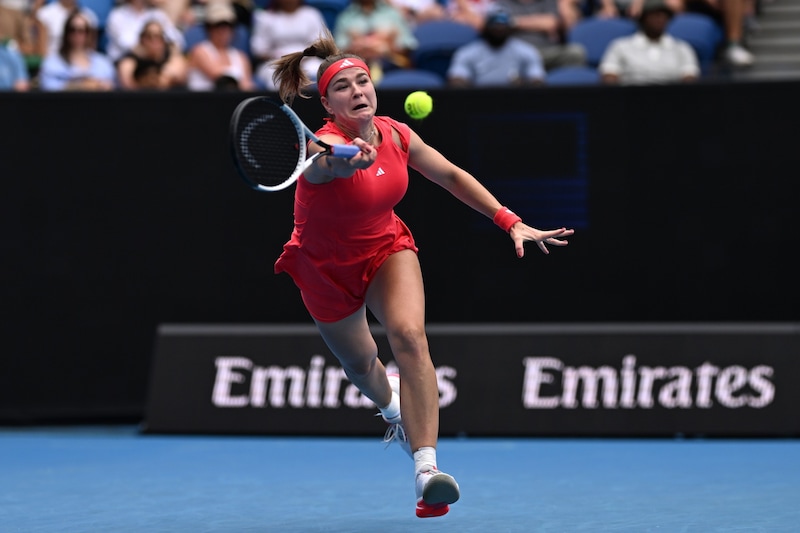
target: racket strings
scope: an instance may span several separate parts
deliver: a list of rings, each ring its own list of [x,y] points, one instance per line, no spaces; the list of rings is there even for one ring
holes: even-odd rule
[[[277,186],[290,178],[305,158],[304,137],[292,120],[276,106],[263,102],[256,102],[243,108],[236,120],[234,131],[238,162],[247,176],[258,184],[270,187]]]

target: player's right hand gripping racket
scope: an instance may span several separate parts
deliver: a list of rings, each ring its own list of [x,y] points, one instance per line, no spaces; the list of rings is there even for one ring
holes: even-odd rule
[[[230,126],[230,144],[233,158],[240,176],[255,190],[271,192],[284,189],[292,185],[305,170],[318,158],[324,155],[345,158],[352,158],[361,150],[355,145],[330,145],[322,141],[306,126],[289,106],[266,97],[252,97],[241,102],[236,108],[232,116]],[[307,142],[306,137],[324,149],[307,159]]]

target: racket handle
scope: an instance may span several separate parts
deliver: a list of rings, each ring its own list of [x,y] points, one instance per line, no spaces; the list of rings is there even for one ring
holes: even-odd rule
[[[353,157],[360,152],[360,148],[354,145],[335,144],[330,147],[331,154],[333,157],[346,158],[348,159]]]

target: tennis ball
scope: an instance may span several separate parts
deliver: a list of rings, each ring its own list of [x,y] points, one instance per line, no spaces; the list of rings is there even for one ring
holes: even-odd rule
[[[404,105],[405,112],[413,119],[422,119],[428,116],[432,112],[433,106],[433,99],[424,91],[416,91],[409,94],[406,99]]]

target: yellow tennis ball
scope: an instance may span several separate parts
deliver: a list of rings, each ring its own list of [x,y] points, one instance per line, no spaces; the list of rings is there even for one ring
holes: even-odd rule
[[[416,91],[409,94],[406,99],[404,105],[405,112],[413,119],[422,119],[428,116],[433,111],[433,101],[430,95],[424,91]]]

